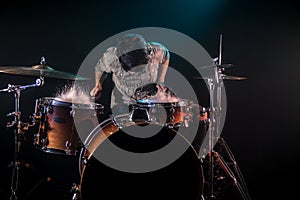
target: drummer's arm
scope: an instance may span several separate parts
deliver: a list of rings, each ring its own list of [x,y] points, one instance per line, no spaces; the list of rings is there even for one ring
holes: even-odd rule
[[[95,87],[97,87],[101,89],[102,91],[102,81],[100,81],[101,78],[104,72],[100,71],[96,68],[95,71]]]
[[[95,69],[95,84],[94,88],[90,91],[90,94],[91,96],[96,98],[97,100],[100,97],[102,89],[102,82],[100,80],[101,76],[102,78],[103,72],[96,69],[98,68],[95,68]]]
[[[100,98],[102,89],[102,85],[106,77],[107,73],[109,73],[111,69],[110,70],[110,66],[114,58],[112,55],[113,48],[108,48],[101,58],[98,61],[95,67],[95,84],[94,88],[90,91],[90,95],[95,97],[96,99]]]
[[[169,66],[169,59],[166,60],[161,64],[159,72],[157,81],[158,83],[162,83],[162,85],[165,81],[165,77]]]
[[[159,45],[160,50],[159,50],[162,54],[163,58],[161,63],[160,65],[160,69],[159,69],[157,82],[163,85],[164,85],[166,74],[169,66],[170,58],[170,53],[168,49],[162,45]]]

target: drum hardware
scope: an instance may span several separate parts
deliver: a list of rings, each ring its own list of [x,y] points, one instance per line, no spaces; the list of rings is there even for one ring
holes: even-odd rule
[[[71,200],[79,200],[80,196],[80,192],[79,185],[75,183],[74,182],[71,188],[70,192],[72,196]]]
[[[210,111],[211,109],[211,114],[209,127],[208,131],[209,137],[208,142],[209,140],[208,165],[208,187],[209,185],[207,199],[216,199],[214,188],[214,181],[215,177],[214,172],[215,161],[217,161],[224,171],[231,177],[234,182],[234,186],[236,186],[244,200],[250,200],[250,197],[246,188],[246,186],[243,181],[243,187],[241,187],[235,176],[222,157],[218,153],[214,148],[214,142],[217,140],[221,140],[225,144],[223,139],[220,138],[220,124],[221,119],[222,103],[222,88],[224,87],[223,80],[245,80],[245,77],[229,76],[222,73],[225,71],[226,66],[233,66],[231,65],[224,65],[221,63],[222,51],[222,33],[220,36],[219,57],[214,60],[216,64],[208,67],[213,67],[214,73],[212,77],[196,77],[196,79],[205,79],[208,81],[210,98],[211,106]],[[239,173],[240,180],[243,180],[241,174]],[[228,146],[226,146],[227,152],[230,152]],[[215,136],[219,137],[218,139]]]
[[[10,200],[17,200],[17,192],[19,185],[19,174],[21,165],[20,156],[21,145],[22,141],[22,137],[24,137],[24,131],[28,130],[28,126],[32,126],[36,123],[31,124],[27,123],[23,123],[21,120],[21,112],[19,108],[20,102],[21,91],[32,87],[39,87],[44,85],[44,79],[41,75],[41,77],[35,80],[37,81],[33,84],[21,86],[22,85],[16,85],[8,84],[8,87],[5,89],[1,89],[0,92],[3,92],[14,93],[15,101],[15,111],[8,114],[7,113],[8,118],[10,116],[14,116],[14,120],[6,125],[9,128],[13,128],[14,134],[14,157],[11,165],[13,168],[11,180],[11,187],[10,185],[11,193]]]
[[[139,108],[138,106],[134,105],[133,106],[132,104],[130,113],[129,115],[129,119],[127,119],[131,122],[135,121],[134,120],[134,114],[137,109],[139,109],[139,111],[143,113],[146,117],[145,121],[149,122],[154,121],[154,119],[150,117],[150,115],[147,109],[145,108]]]
[[[231,179],[233,186],[237,187],[237,188],[241,195],[243,199],[250,199],[250,198],[246,184],[242,174],[238,166],[235,158],[228,145],[223,138],[219,138],[218,143],[219,146],[220,144],[220,148],[224,149],[226,154],[232,164],[231,166],[233,166],[233,170],[232,170],[224,159],[217,151],[213,151],[213,156],[216,161],[230,179]],[[238,177],[236,179],[234,172],[237,174],[238,174]]]

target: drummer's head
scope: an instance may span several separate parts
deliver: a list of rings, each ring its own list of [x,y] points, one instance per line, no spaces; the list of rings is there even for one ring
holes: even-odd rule
[[[147,42],[146,41],[141,35],[137,34],[126,34],[118,44],[117,47],[117,55],[119,56],[119,60],[123,68],[127,71],[128,71],[135,67],[147,64],[150,58],[149,56],[150,54]]]

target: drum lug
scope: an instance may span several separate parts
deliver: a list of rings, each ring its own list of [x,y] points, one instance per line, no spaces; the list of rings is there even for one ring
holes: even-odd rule
[[[169,110],[171,114],[174,114],[175,112],[174,106],[173,108],[172,106]]]
[[[75,110],[72,109],[69,114],[70,116],[70,117],[74,118],[75,114]]]
[[[173,124],[165,123],[165,125],[164,126],[170,129],[172,129],[176,126]]]
[[[67,155],[72,155],[72,151],[70,147],[72,146],[72,142],[67,140],[65,143],[66,150],[65,151]]]
[[[68,150],[69,148],[69,147],[73,146],[72,145],[71,141],[68,141],[68,139],[65,143],[65,148],[66,146]]]
[[[175,118],[173,115],[169,117],[170,122],[173,122]]]
[[[184,127],[189,127],[189,121],[190,123],[193,119],[193,118],[192,114],[187,114],[186,116],[185,114],[183,121]]]
[[[88,157],[87,156],[83,156],[82,159],[83,164],[86,165],[87,165],[88,161]]]
[[[189,121],[190,120],[186,119],[184,121],[184,127],[188,128],[189,126]]]
[[[52,106],[48,106],[46,109],[46,113],[51,114],[53,114],[53,110]]]
[[[41,139],[41,143],[44,147],[46,145],[48,140],[46,138],[42,138],[44,139]]]
[[[148,122],[152,122],[156,120],[156,118],[152,117],[151,117],[149,112],[154,113],[156,113],[158,111],[154,108],[153,108],[149,110],[147,109],[145,109],[146,117]]]

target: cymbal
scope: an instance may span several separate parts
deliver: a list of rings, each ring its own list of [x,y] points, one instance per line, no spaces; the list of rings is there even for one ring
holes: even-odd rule
[[[35,65],[31,67],[12,66],[8,67],[0,67],[0,72],[10,74],[21,75],[25,75],[34,76],[41,77],[39,76],[45,77],[61,79],[72,80],[88,80],[91,78],[84,77],[69,73],[61,71],[54,70],[52,67],[42,64],[38,65]]]
[[[248,78],[245,77],[241,77],[237,76],[227,75],[222,74],[221,78],[224,80],[244,80]]]
[[[209,65],[197,67],[196,68],[200,70],[203,69],[210,69],[215,67],[225,69],[231,68],[234,66],[231,64],[222,64],[220,65],[216,64],[212,64],[214,65]]]
[[[229,75],[221,74],[220,78],[224,80],[244,80],[248,78],[245,77],[233,76]],[[195,77],[195,79],[213,79],[215,78],[209,77]]]

